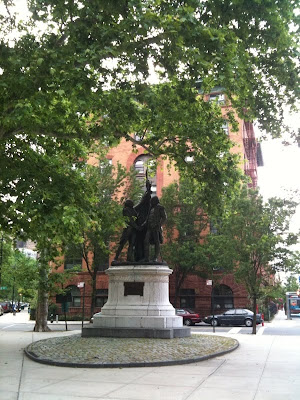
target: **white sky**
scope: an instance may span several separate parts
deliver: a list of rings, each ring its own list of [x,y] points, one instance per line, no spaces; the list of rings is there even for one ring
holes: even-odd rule
[[[261,142],[262,151],[264,166],[258,168],[258,185],[261,193],[265,199],[272,197],[288,197],[287,192],[290,191],[298,190],[300,195],[300,148],[296,143],[285,147],[282,143],[282,139],[269,139],[271,140]],[[299,129],[300,114],[286,115],[286,123],[296,131]],[[296,231],[300,229],[300,206],[298,206],[297,211],[292,221],[291,228],[292,231]],[[256,132],[256,136],[259,137],[259,132]]]

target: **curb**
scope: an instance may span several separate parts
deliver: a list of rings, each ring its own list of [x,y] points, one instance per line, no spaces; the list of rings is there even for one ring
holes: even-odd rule
[[[235,344],[231,348],[206,355],[192,358],[188,358],[180,360],[167,360],[151,362],[145,362],[111,363],[95,363],[91,364],[87,363],[75,362],[62,362],[40,357],[36,354],[28,349],[29,345],[24,349],[26,356],[30,359],[36,362],[49,365],[62,367],[83,368],[121,368],[144,367],[153,367],[164,366],[181,365],[194,363],[207,360],[216,357],[229,353],[235,350],[239,347],[239,342],[235,339]]]

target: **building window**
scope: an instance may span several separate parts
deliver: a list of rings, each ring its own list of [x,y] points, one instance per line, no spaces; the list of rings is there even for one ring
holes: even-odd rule
[[[68,270],[76,267],[80,267],[81,269],[82,263],[82,250],[81,245],[77,245],[73,244],[72,245],[68,245],[66,251],[65,256],[64,269]]]
[[[96,300],[95,304],[97,308],[98,307],[102,308],[107,301],[108,299],[108,289],[97,289],[96,292]]]
[[[185,160],[187,163],[190,163],[194,162],[194,157],[192,156],[187,156],[186,155]]]
[[[112,159],[106,159],[104,160],[100,160],[99,163],[100,174],[105,174],[106,171],[111,174],[112,172]]]
[[[80,307],[81,305],[81,299],[80,290],[77,286],[73,285],[71,285],[67,287],[67,290],[71,293],[72,299],[72,300],[69,304],[69,306],[74,307]]]
[[[180,308],[191,309],[193,310],[195,307],[195,289],[180,289],[179,293],[180,299]]]
[[[146,172],[148,169],[148,178],[151,183],[151,188],[152,196],[155,196],[157,193],[156,178],[156,174],[155,165],[153,161],[149,155],[141,155],[135,160],[134,165],[135,171],[137,172],[137,176],[136,176],[138,180],[141,184],[141,186],[145,191],[146,189],[145,185],[146,181]]]
[[[209,100],[210,102],[215,101],[220,105],[224,105],[225,103],[225,95],[221,93],[217,93],[219,94],[210,94],[209,96]]]
[[[212,309],[219,311],[225,311],[223,310],[234,308],[234,302],[233,293],[231,289],[231,288],[226,285],[220,284],[222,285],[217,286],[213,288],[212,299]]]
[[[211,221],[210,222],[210,233],[213,234],[218,234],[218,230],[215,224]]]
[[[225,120],[223,120],[222,128],[225,134],[228,135],[229,133],[229,126],[227,121]]]

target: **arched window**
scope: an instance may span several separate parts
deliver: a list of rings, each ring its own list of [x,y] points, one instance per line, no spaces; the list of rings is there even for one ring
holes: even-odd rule
[[[81,305],[81,301],[80,290],[77,286],[73,285],[71,285],[67,287],[67,290],[71,293],[72,299],[72,300],[69,304],[69,306],[74,307],[80,307]]]
[[[146,189],[145,185],[146,179],[146,171],[148,168],[148,176],[150,183],[151,181],[151,186],[152,196],[155,196],[157,194],[156,179],[156,172],[155,170],[154,163],[149,155],[139,155],[141,156],[137,157],[134,163],[134,167],[136,172],[137,172],[137,178],[141,183],[142,189]]]
[[[230,287],[226,285],[222,284],[213,288],[212,299],[211,298],[212,304],[212,308],[216,311],[221,311],[229,309],[234,308],[234,302],[233,293]]]

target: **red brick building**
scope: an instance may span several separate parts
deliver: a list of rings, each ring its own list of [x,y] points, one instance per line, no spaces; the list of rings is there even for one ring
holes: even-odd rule
[[[234,307],[249,307],[249,302],[245,288],[235,282],[232,275],[226,275],[219,280],[218,286],[214,287],[207,285],[206,280],[197,276],[188,276],[182,285],[179,295],[178,303],[173,306],[193,309],[202,316],[212,313],[212,293],[215,313]],[[231,152],[240,154],[241,161],[240,166],[251,179],[250,186],[257,187],[257,167],[263,164],[259,145],[256,140],[252,124],[238,119],[239,128],[237,132],[231,132],[225,121],[223,128],[235,144]],[[81,315],[82,309],[83,294],[85,290],[85,315],[89,315],[91,299],[91,285],[90,278],[80,254],[71,251],[65,258],[65,262],[57,271],[62,271],[78,264],[82,264],[82,271],[73,276],[68,285],[71,289],[72,301],[69,305],[69,313]],[[132,143],[122,140],[118,146],[109,150],[108,157],[113,165],[119,163],[128,169],[134,165],[141,179],[145,179],[145,162],[147,158],[142,147],[138,148],[133,152]],[[160,160],[156,173],[156,177],[152,179],[152,190],[160,197],[162,193],[162,188],[167,186],[179,177],[176,170],[167,168],[168,160]],[[106,260],[100,267],[97,277],[96,312],[100,311],[107,298],[108,292],[108,279],[104,271],[108,268],[110,260]],[[217,100],[225,112],[224,96],[221,92],[215,91],[209,95],[207,100]],[[171,275],[170,280],[170,302],[174,303],[174,282]],[[85,288],[77,288],[78,282],[85,282]]]

